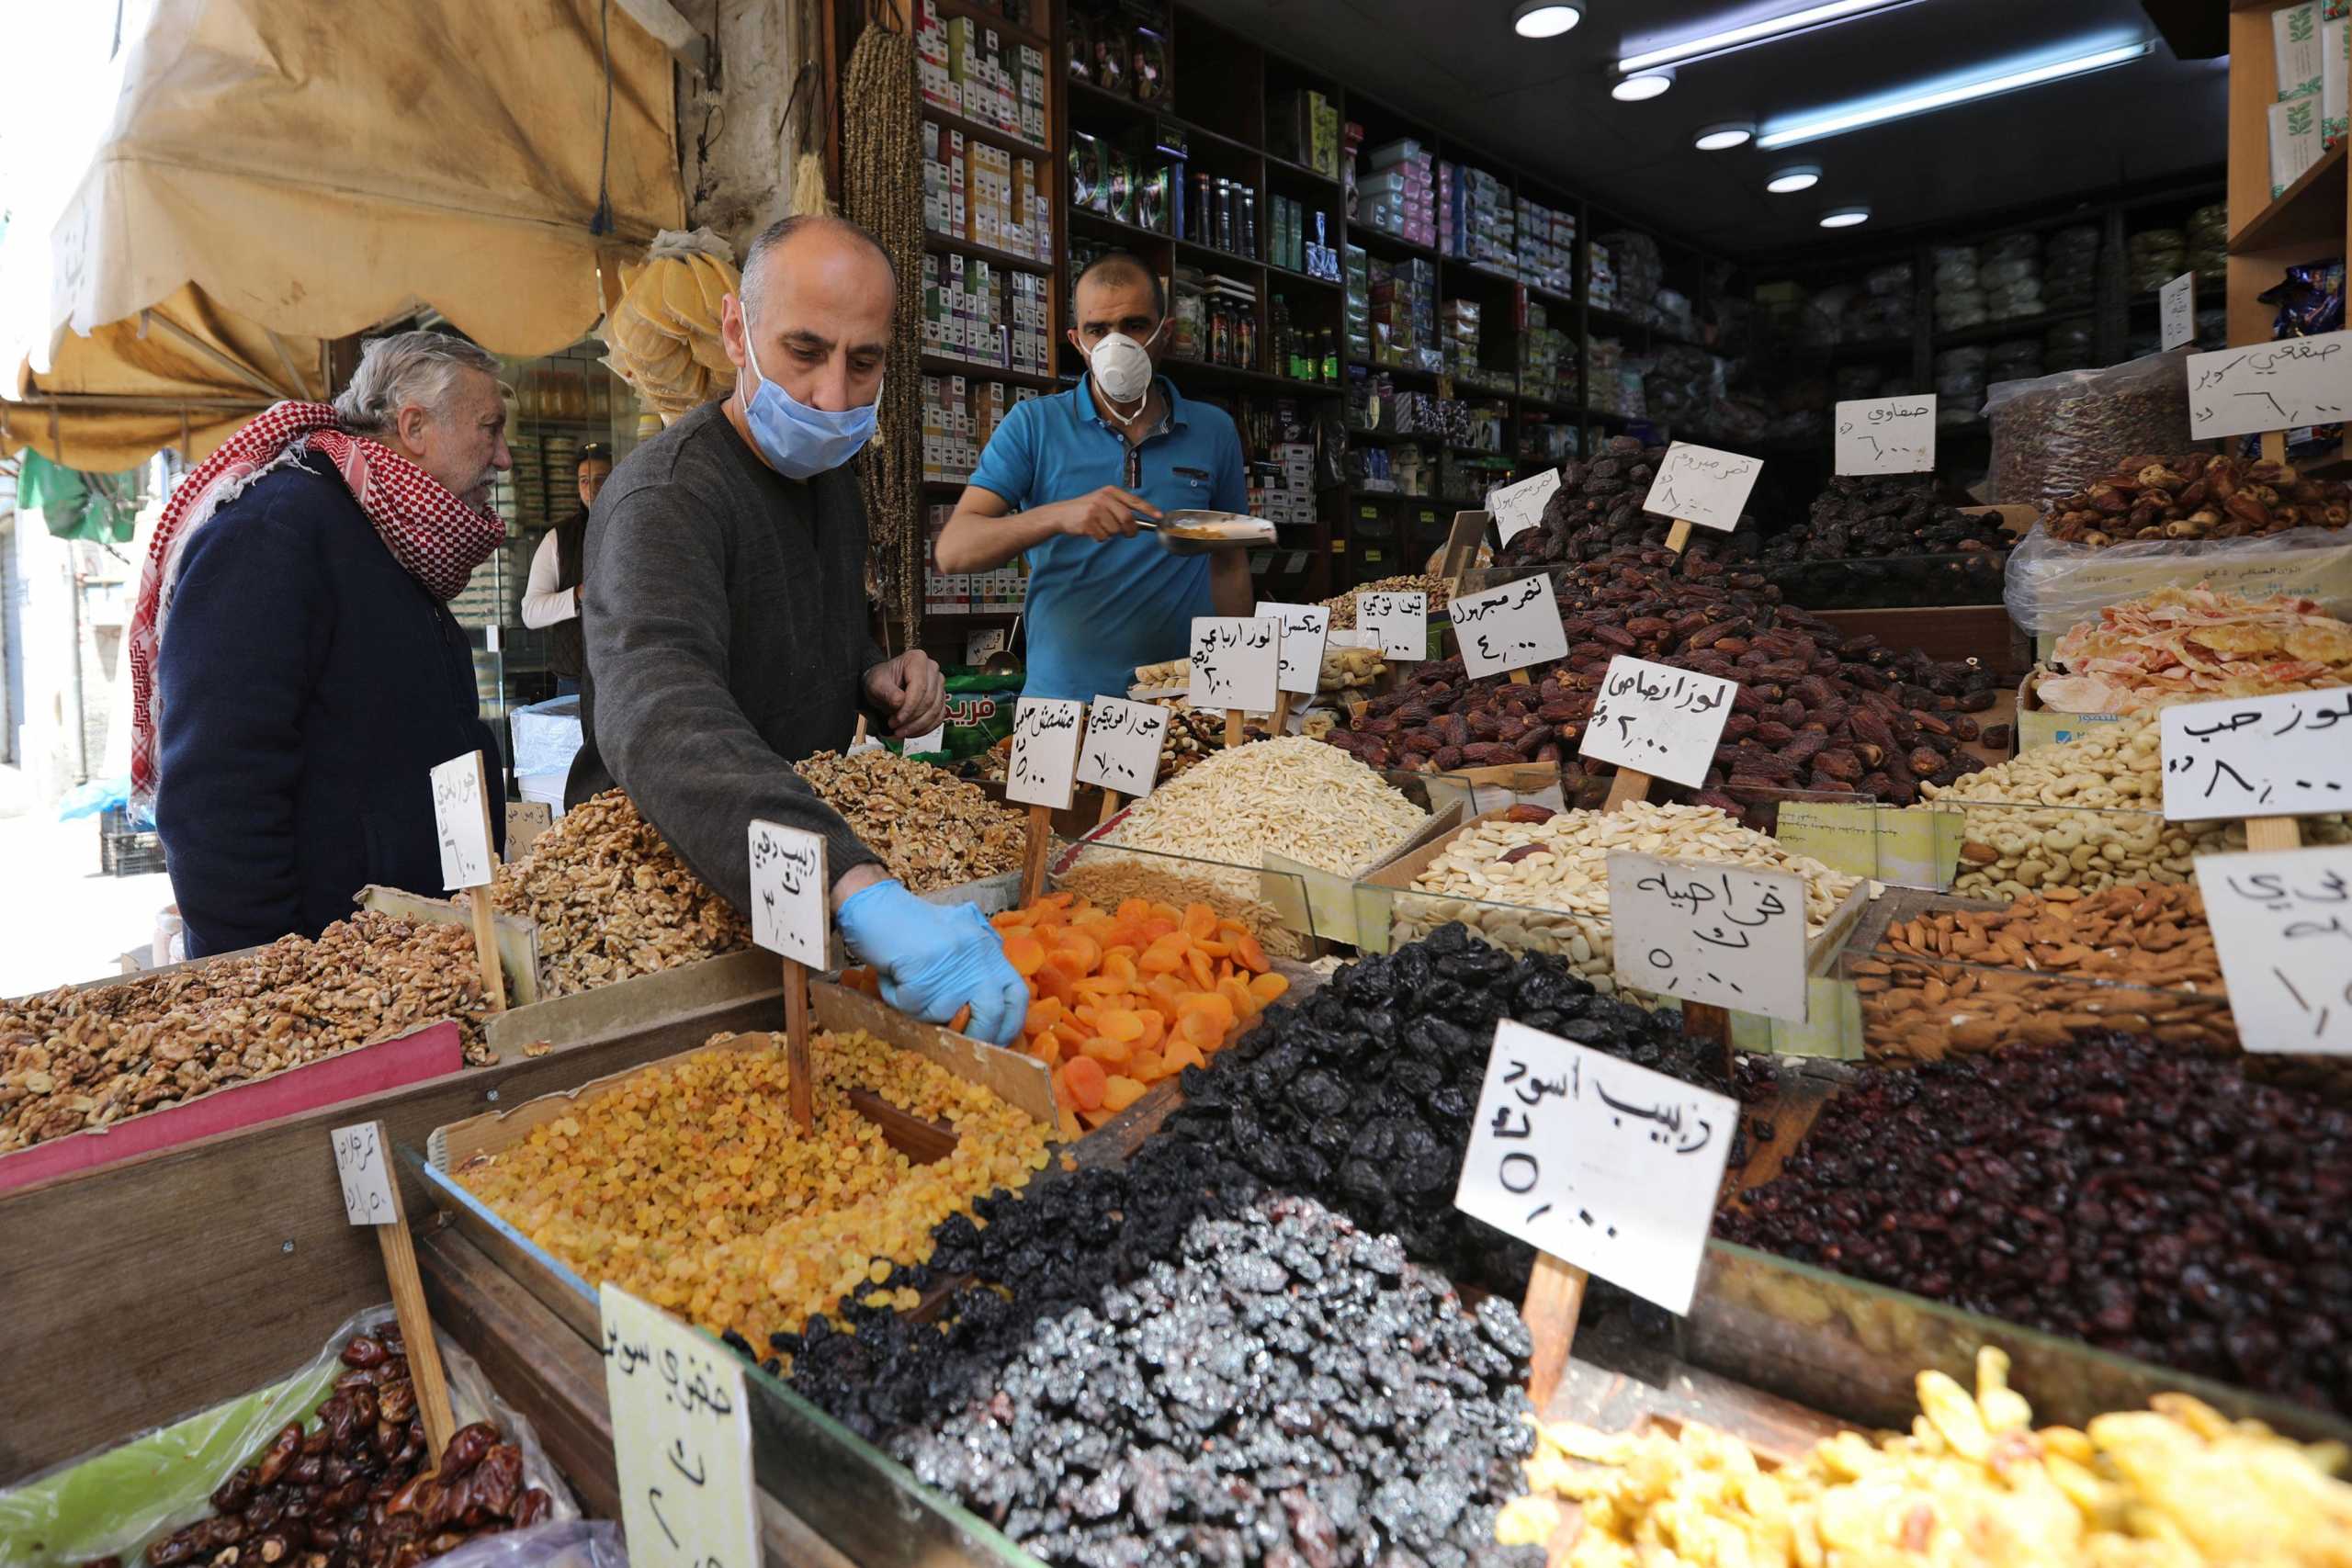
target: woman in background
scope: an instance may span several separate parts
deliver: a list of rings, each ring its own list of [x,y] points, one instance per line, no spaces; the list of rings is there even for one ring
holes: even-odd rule
[[[575,468],[580,504],[576,511],[545,535],[535,554],[520,611],[525,626],[550,630],[549,668],[556,677],[556,695],[577,694],[584,661],[584,647],[580,617],[581,587],[584,575],[584,536],[590,511],[614,464],[608,446],[592,442],[580,447]]]

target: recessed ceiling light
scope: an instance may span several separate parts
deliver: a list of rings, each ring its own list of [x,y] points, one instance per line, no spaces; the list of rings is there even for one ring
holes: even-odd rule
[[[1830,210],[1819,220],[1819,226],[1830,229],[1839,229],[1856,226],[1867,221],[1871,215],[1871,209],[1864,205]]]
[[[1756,127],[1749,122],[1724,122],[1702,128],[1694,139],[1694,145],[1698,150],[1710,152],[1731,149],[1745,144],[1754,137]]]
[[[1630,73],[1736,49],[1796,31],[1842,20],[1905,2],[1901,0],[1829,0],[1784,16],[1727,29],[1619,60],[1619,71]]]
[[[1582,6],[1571,0],[1522,0],[1512,11],[1513,30],[1521,38],[1546,39],[1559,36],[1572,30],[1582,19]]]
[[[1648,100],[1662,95],[1673,85],[1674,73],[1670,69],[1661,69],[1622,78],[1611,88],[1611,96],[1620,101],[1633,102]]]
[[[1966,102],[2121,64],[2149,54],[2154,46],[2152,39],[2134,42],[1957,85],[1870,101],[1850,109],[1835,110],[1814,118],[1791,121],[1758,137],[1758,146],[1767,149],[1785,147]]]
[[[1776,171],[1768,181],[1767,189],[1773,194],[1792,194],[1811,188],[1819,182],[1823,171],[1819,164],[1792,164]]]

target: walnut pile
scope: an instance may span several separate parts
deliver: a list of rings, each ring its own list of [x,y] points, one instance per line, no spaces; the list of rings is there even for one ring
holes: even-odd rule
[[[868,750],[851,756],[821,751],[795,765],[797,772],[912,892],[929,892],[1021,869],[1025,840],[1025,813],[992,801],[980,790],[928,763],[910,761],[886,750]]]
[[[490,895],[495,909],[532,919],[537,925],[542,997],[562,996],[748,948],[752,943],[749,922],[692,871],[618,789],[603,793],[564,813],[519,860],[499,868]]]
[[[388,914],[363,912],[329,927],[315,942],[290,935],[256,952],[90,990],[65,988],[0,1004],[0,1152],[26,1147],[397,1035],[445,1017],[459,1021],[469,1064],[492,1061],[478,1029],[485,1010],[472,938],[465,925],[414,922]]]

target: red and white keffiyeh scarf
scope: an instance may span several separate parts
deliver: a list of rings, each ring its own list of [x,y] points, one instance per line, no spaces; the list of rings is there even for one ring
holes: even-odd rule
[[[464,589],[473,571],[506,537],[503,522],[494,512],[476,510],[416,465],[377,440],[347,434],[330,404],[289,400],[277,403],[249,423],[179,483],[162,512],[144,561],[127,641],[132,676],[131,790],[135,808],[151,813],[158,777],[154,719],[157,659],[182,550],[193,532],[261,475],[314,451],[327,457],[394,558],[436,597],[447,602]]]

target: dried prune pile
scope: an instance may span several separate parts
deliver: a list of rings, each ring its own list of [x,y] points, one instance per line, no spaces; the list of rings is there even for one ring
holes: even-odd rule
[[[1646,446],[1631,436],[1610,437],[1591,458],[1567,460],[1561,468],[1562,483],[1548,502],[1539,525],[1516,535],[1501,552],[1500,565],[1538,566],[1594,559],[1620,547],[1664,546],[1673,519],[1644,511],[1642,505],[1667,450],[1663,446]],[[1695,531],[1685,552],[1691,562],[1737,560],[1754,557],[1758,547],[1756,520],[1744,514],[1730,533],[1703,529]]]
[[[1972,714],[1993,706],[1999,680],[1991,670],[1884,647],[1868,634],[1849,634],[1788,604],[1758,575],[1699,562],[1679,572],[1676,558],[1661,549],[1623,549],[1559,570],[1555,592],[1569,645],[1566,660],[1532,671],[1529,685],[1467,676],[1458,658],[1419,664],[1403,685],[1325,738],[1372,766],[1435,772],[1490,764],[1573,758],[1611,659],[1624,655],[1735,680],[1740,685],[1712,767],[1692,800],[1738,813],[1738,793],[1801,789],[1862,794],[1904,806],[1917,800],[1921,781],[1951,783],[1986,763],[1962,748],[1980,734]],[[1581,788],[1586,770],[1571,761],[1570,784]]]
[[[1971,513],[1939,498],[1931,480],[1919,475],[1835,476],[1813,503],[1807,521],[1766,541],[1759,558],[1784,591],[1816,609],[2000,602],[2004,563],[2012,542],[1996,515]]]
[[[413,1568],[477,1537],[537,1523],[550,1512],[549,1494],[524,1484],[523,1452],[486,1422],[456,1430],[436,1469],[431,1465],[403,1343],[396,1330],[355,1337],[340,1352],[345,1368],[307,1434],[298,1420],[279,1430],[253,1462],[239,1469],[211,1494],[212,1515],[148,1546],[142,1560],[152,1568],[188,1564],[284,1564],[304,1568]]]
[[[1514,1309],[1495,1297],[1468,1311],[1445,1280],[1409,1263],[1395,1238],[1371,1235],[1310,1200],[1273,1194],[1227,1218],[1196,1220],[1167,1258],[1088,1305],[1041,1324],[1021,1352],[933,1428],[893,1446],[920,1479],[963,1499],[1029,1551],[1050,1562],[1091,1565],[1424,1563],[1450,1568],[1542,1562],[1541,1550],[1496,1544],[1494,1514],[1523,1487],[1518,1463],[1532,1448],[1524,1383],[1530,1339]]]
[[[1718,1236],[2037,1328],[2075,1337],[2101,1348],[2352,1416],[2352,1114],[2306,1092],[2251,1081],[2233,1059],[2184,1053],[2140,1037],[2109,1034],[2056,1050],[2018,1046],[1905,1070],[1883,1069],[1832,1100],[1781,1175],[1716,1218]]]
[[[1160,1133],[1214,1145],[1274,1189],[1317,1198],[1372,1231],[1397,1235],[1410,1255],[1459,1280],[1518,1295],[1533,1259],[1531,1247],[1455,1210],[1453,1201],[1498,1021],[1508,1018],[1722,1093],[1738,1092],[1725,1074],[1723,1047],[1681,1033],[1673,1018],[1600,995],[1552,953],[1515,957],[1474,938],[1456,922],[1388,955],[1357,960],[1301,1005],[1270,1010],[1259,1027],[1225,1048],[1209,1071],[1187,1073],[1184,1100]]]

